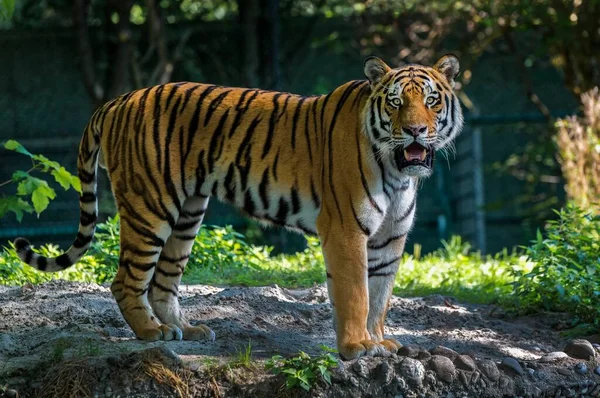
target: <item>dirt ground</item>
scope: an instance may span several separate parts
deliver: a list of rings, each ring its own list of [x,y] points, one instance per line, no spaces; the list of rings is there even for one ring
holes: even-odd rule
[[[206,324],[216,332],[215,342],[193,342],[179,341],[148,343],[137,340],[123,319],[107,286],[55,281],[40,286],[0,287],[0,396],[65,397],[92,396],[101,397],[216,396],[299,396],[302,392],[284,390],[282,377],[265,372],[261,361],[276,354],[291,355],[301,350],[315,355],[320,344],[335,347],[330,307],[324,285],[295,291],[274,286],[253,288],[239,287],[184,286],[181,290],[181,305],[189,320]],[[385,331],[405,346],[398,355],[349,361],[333,372],[332,385],[321,383],[306,396],[474,397],[529,396],[600,396],[600,372],[596,350],[589,356],[570,353],[546,354],[564,351],[569,341],[554,328],[563,322],[560,315],[509,319],[495,306],[462,304],[439,295],[422,298],[392,298]],[[250,343],[256,367],[235,369],[220,367]],[[161,373],[149,365],[149,358],[160,365]]]

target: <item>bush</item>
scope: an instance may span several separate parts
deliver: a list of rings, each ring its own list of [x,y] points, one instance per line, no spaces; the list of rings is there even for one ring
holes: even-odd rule
[[[564,209],[557,211],[558,219],[548,222],[545,233],[545,239],[538,230],[537,240],[526,248],[526,253],[535,265],[529,272],[515,271],[514,293],[515,304],[520,311],[529,312],[542,310],[570,312],[575,316],[574,323],[588,323],[600,326],[600,216],[580,209],[573,205],[569,205]]]
[[[600,91],[598,87],[581,95],[584,116],[580,118],[575,116],[560,120],[556,122],[557,132],[555,139],[558,148],[559,158],[563,175],[566,180],[566,189],[569,199],[579,206],[584,208],[590,206],[600,199]]]

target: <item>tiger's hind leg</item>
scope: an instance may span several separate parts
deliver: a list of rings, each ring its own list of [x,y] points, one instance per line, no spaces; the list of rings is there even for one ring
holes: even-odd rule
[[[172,233],[169,223],[163,220],[144,220],[139,217],[131,216],[124,208],[120,208],[120,255],[118,272],[111,286],[111,290],[115,298],[123,316],[138,338],[149,341],[164,340],[172,340],[182,333],[167,325],[163,324],[153,311],[148,300],[148,292],[162,247],[166,239]]]
[[[183,332],[183,340],[202,340],[207,339],[214,340],[215,336],[214,331],[203,325],[191,326],[181,312],[178,300],[178,289],[181,278],[191,253],[193,243],[202,222],[209,198],[196,196],[187,198],[180,212],[180,216],[175,225],[172,233],[167,240],[159,258],[149,294],[151,306],[156,314],[163,323],[179,329]]]

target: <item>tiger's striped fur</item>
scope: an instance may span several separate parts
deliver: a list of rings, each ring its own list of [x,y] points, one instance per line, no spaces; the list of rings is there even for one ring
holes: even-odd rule
[[[399,348],[397,341],[384,338],[384,320],[405,240],[414,222],[418,178],[430,174],[434,151],[450,143],[462,127],[462,113],[451,86],[459,68],[455,56],[444,56],[432,67],[411,65],[392,70],[378,58],[368,58],[364,68],[368,81],[350,81],[327,95],[306,97],[286,93],[189,83],[172,83],[139,90],[117,97],[96,111],[83,134],[78,160],[78,170],[82,185],[79,234],[66,253],[52,259],[35,254],[26,240],[19,237],[14,243],[23,261],[42,271],[59,271],[77,262],[89,247],[97,220],[96,171],[101,148],[121,219],[121,247],[118,273],[111,288],[126,321],[141,340],[215,338],[208,326],[191,326],[181,313],[177,299],[179,282],[191,252],[191,248],[211,195],[234,205],[253,218],[320,237],[325,257],[328,289],[333,307],[339,352],[345,358],[379,354]]]

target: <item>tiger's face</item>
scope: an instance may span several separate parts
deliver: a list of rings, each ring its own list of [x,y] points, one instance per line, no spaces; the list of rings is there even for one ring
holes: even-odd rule
[[[458,100],[453,91],[454,80],[459,70],[458,59],[452,55],[445,55],[433,67],[409,65],[393,70],[377,57],[370,57],[365,62],[364,71],[371,85],[372,91],[363,118],[367,133],[372,141],[378,156],[393,156],[397,168],[406,175],[424,177],[431,176],[435,151],[446,148],[463,127],[462,111]]]

